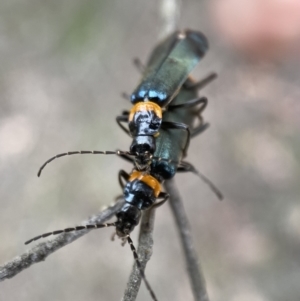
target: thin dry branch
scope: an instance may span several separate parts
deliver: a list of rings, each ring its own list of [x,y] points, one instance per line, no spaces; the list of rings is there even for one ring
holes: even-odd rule
[[[137,252],[140,260],[143,271],[144,271],[147,263],[150,259],[152,254],[153,240],[153,236],[152,234],[154,226],[155,214],[155,210],[148,210],[143,213],[143,216],[141,222],[139,238],[139,244]],[[122,301],[135,301],[141,284],[141,276],[140,272],[135,263],[131,272],[127,285]]]
[[[205,281],[197,255],[193,242],[192,237],[190,226],[184,208],[183,203],[178,190],[173,179],[165,182],[165,187],[167,191],[170,195],[170,204],[180,236],[181,242],[186,263],[186,265],[191,284],[194,297],[195,301],[210,301],[207,293]]]
[[[188,273],[195,301],[210,301],[207,293],[205,281],[196,252],[194,248],[191,232],[188,220],[184,210],[183,203],[178,190],[173,179],[165,182],[166,191],[170,194],[170,204],[180,236]],[[154,224],[154,214],[155,210],[147,210],[144,214],[142,219],[140,233],[138,251],[139,258],[142,264],[142,268],[144,269],[152,254],[153,240],[152,235]],[[135,263],[134,265],[122,301],[135,301],[141,284],[141,275]]]
[[[46,242],[42,242],[32,248],[21,255],[16,257],[10,261],[1,266],[0,267],[0,282],[13,277],[17,274],[34,264],[45,260],[47,256],[48,256],[61,248],[74,241],[86,234],[92,230],[80,230],[82,231],[60,234],[54,239]],[[93,224],[98,223],[102,223],[109,219],[119,211],[124,201],[120,200],[110,207],[82,222],[82,225]]]

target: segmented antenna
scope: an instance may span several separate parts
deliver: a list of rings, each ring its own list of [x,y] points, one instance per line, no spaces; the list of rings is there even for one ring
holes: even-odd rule
[[[67,233],[76,231],[85,230],[97,229],[107,227],[116,226],[116,225],[115,221],[114,223],[94,224],[87,225],[83,226],[79,226],[68,228],[62,230],[58,230],[46,233],[43,234],[35,237],[25,242],[25,245],[29,244],[34,241],[47,237],[51,235],[57,235],[63,233]],[[141,276],[151,296],[154,301],[158,301],[158,300],[147,279],[140,263],[136,249],[133,244],[133,242],[129,236],[129,235],[126,237],[131,249],[138,268]]]
[[[174,160],[158,157],[151,156],[150,158],[151,160],[164,161],[168,163],[173,163],[186,169],[186,171],[190,171],[197,175],[203,182],[207,184],[216,195],[221,200],[224,198],[222,194],[218,188],[205,176],[197,170],[194,166],[187,162],[182,162],[184,161],[179,162]],[[55,156],[47,160],[40,168],[37,174],[39,178],[43,170],[46,166],[48,164],[54,160],[61,157],[66,156],[78,154],[96,154],[113,155],[117,155],[121,156],[122,155],[135,156],[137,155],[126,151],[122,151],[118,150],[119,151],[74,151],[62,153]]]
[[[72,151],[59,154],[58,154],[51,158],[46,161],[40,168],[37,175],[40,177],[41,173],[46,166],[48,164],[54,160],[61,157],[66,156],[78,154],[95,154],[114,155],[126,155],[133,156],[135,155],[131,153],[126,151],[122,151],[118,150],[119,151]]]
[[[136,249],[133,244],[133,242],[130,237],[131,236],[127,236],[127,240],[133,253],[133,255],[140,273],[141,277],[143,280],[151,296],[154,301],[158,301],[155,294],[150,285],[147,279],[146,278],[145,274],[142,268],[141,263],[138,258],[138,255]]]
[[[103,224],[91,224],[83,226],[79,226],[68,228],[62,230],[58,230],[46,233],[43,234],[35,237],[25,242],[25,246],[26,245],[34,241],[47,237],[51,235],[55,235],[63,233],[66,233],[88,229],[95,229],[113,226],[117,226],[116,225],[115,223],[105,223]]]

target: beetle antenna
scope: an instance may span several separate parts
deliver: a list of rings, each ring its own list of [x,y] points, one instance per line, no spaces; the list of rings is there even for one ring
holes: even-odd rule
[[[79,226],[68,228],[62,230],[58,230],[51,232],[45,233],[41,235],[39,235],[25,242],[25,246],[26,245],[34,241],[47,237],[51,235],[55,235],[63,233],[67,233],[77,231],[84,230],[88,230],[102,228],[107,227],[114,226],[117,224],[115,223],[106,223],[102,224],[90,224],[83,226]]]
[[[129,244],[135,260],[140,273],[141,277],[143,280],[151,296],[154,301],[158,301],[155,294],[150,285],[147,279],[146,278],[144,271],[142,268],[141,263],[139,260],[138,255],[136,249],[133,244],[133,242],[128,234],[127,239],[127,240]]]
[[[131,153],[126,151],[119,151],[121,150],[115,151],[98,151],[94,150],[96,151],[72,151],[59,154],[58,154],[51,158],[46,161],[40,168],[37,175],[38,175],[39,178],[43,170],[46,166],[48,164],[54,160],[61,157],[66,156],[78,154],[95,154],[114,155],[126,155],[133,156],[135,155]]]

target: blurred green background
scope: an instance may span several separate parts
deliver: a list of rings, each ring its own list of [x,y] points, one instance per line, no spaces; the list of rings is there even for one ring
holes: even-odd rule
[[[163,13],[163,1],[113,0],[63,0],[59,1],[1,0],[0,7],[0,264],[26,251],[24,241],[38,234],[74,225],[111,203],[121,191],[117,179],[118,169],[131,170],[131,165],[117,157],[87,156],[75,156],[57,160],[47,167],[40,179],[36,177],[37,170],[45,160],[58,153],[75,150],[103,150],[128,149],[131,140],[117,126],[115,118],[122,110],[130,108],[130,104],[120,97],[122,92],[132,93],[141,76],[131,62],[135,56],[145,62],[152,49],[165,32],[167,15]],[[225,34],[218,29],[216,18],[207,3],[194,0],[184,0],[181,5],[178,27],[202,30],[210,40],[211,50],[193,73],[194,78],[199,79],[214,70],[220,75],[218,79],[201,92],[209,98],[209,104],[203,115],[212,127],[191,142],[188,159],[224,192],[225,200],[221,203],[195,175],[177,175],[176,179],[191,223],[197,251],[204,271],[211,301],[300,301],[300,182],[300,125],[299,52],[284,54],[270,60],[246,54],[224,40]],[[130,249],[110,240],[112,230],[106,229],[93,232],[52,255],[43,263],[37,264],[1,284],[0,300],[13,301],[121,300],[133,261]],[[160,300],[193,300],[185,268],[181,248],[168,204],[157,209],[154,236],[154,253],[146,271],[149,280]],[[143,283],[138,300],[151,300]],[[136,242],[137,230],[132,234]]]

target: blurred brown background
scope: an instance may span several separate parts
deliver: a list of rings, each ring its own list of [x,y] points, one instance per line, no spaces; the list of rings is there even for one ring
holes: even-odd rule
[[[300,12],[299,1],[237,0],[213,1],[209,3],[193,0],[186,0],[181,3],[178,28],[200,29],[208,36],[212,48],[193,74],[198,79],[215,70],[220,77],[202,92],[210,101],[204,116],[212,125],[205,133],[191,142],[188,160],[214,181],[226,196],[224,202],[218,202],[210,190],[193,175],[177,175],[176,179],[191,223],[196,247],[206,278],[211,301],[300,301],[300,182],[300,125],[299,52]],[[121,192],[117,179],[117,173],[120,167],[130,171],[131,166],[117,157],[75,156],[61,159],[48,166],[39,180],[36,176],[37,170],[46,159],[60,152],[83,149],[102,150],[128,149],[131,140],[116,126],[115,116],[131,105],[120,97],[121,92],[132,92],[141,76],[131,62],[137,56],[144,62],[152,49],[167,29],[168,12],[172,12],[172,1],[104,0],[69,1],[1,0],[0,5],[0,230],[0,265],[25,251],[24,241],[37,234],[74,225],[113,201],[114,197]],[[1,283],[0,300],[78,301],[85,300],[120,300],[124,290],[133,261],[130,249],[110,240],[111,230],[95,231],[52,255],[43,263],[35,265],[12,279]],[[193,300],[180,247],[170,210],[167,204],[157,210],[156,219],[154,253],[146,271],[148,278],[160,300]],[[144,284],[137,300],[150,300]]]

